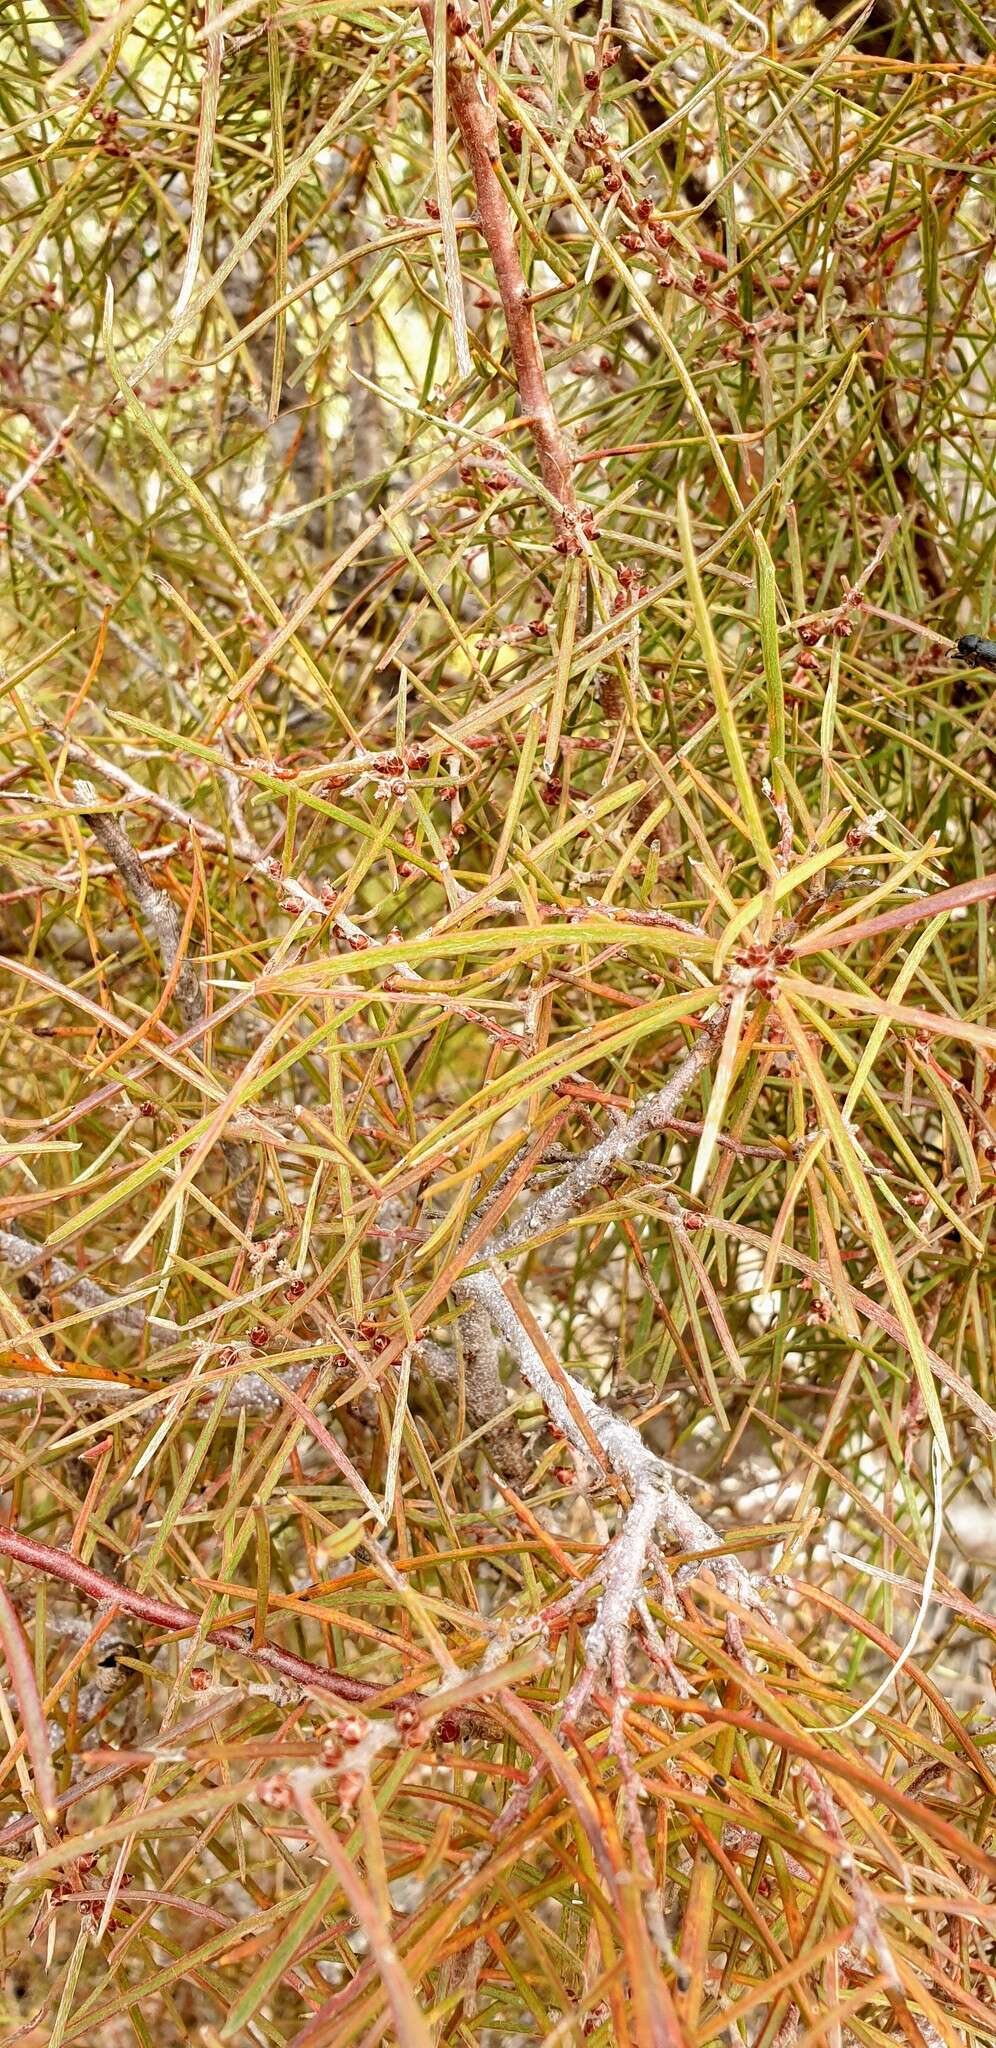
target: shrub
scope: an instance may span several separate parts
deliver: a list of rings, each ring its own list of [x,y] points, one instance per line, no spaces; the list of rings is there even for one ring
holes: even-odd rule
[[[991,1648],[994,1075],[990,672],[957,637],[986,629],[993,561],[991,25],[972,9],[614,5],[131,4],[20,0],[4,15],[0,259],[2,435],[2,1373],[3,1932],[10,2039],[62,2044],[548,2043],[951,2048],[992,2038],[994,1892]]]

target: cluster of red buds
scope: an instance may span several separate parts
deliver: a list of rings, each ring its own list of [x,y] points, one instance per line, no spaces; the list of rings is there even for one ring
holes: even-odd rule
[[[607,39],[597,51],[595,66],[584,74],[584,86],[588,92],[595,93],[599,91],[604,73],[616,63],[621,53],[621,46]]]
[[[857,620],[856,616],[865,608],[865,598],[858,588],[847,588],[838,606],[827,612],[799,622],[797,628],[800,639],[806,648],[812,648],[825,638],[847,639],[854,630]]]
[[[584,552],[584,542],[595,538],[598,530],[594,511],[589,506],[581,505],[574,511],[562,511],[559,524],[559,531],[554,544],[556,552],[566,556],[576,557]]]
[[[825,614],[800,622],[797,630],[804,647],[813,648],[828,637],[847,638],[852,629],[851,622],[831,614]]]
[[[709,300],[746,340],[755,338],[756,328],[739,314],[737,290],[731,285],[718,294],[712,280],[701,270],[687,284],[665,259],[674,242],[673,230],[649,197],[633,198],[630,192],[631,175],[627,166],[618,160],[602,123],[594,118],[577,133],[577,144],[602,175],[603,196],[620,198],[620,210],[629,223],[620,236],[620,247],[629,254],[643,255],[653,267],[661,289],[681,288],[702,301]],[[708,251],[701,251],[703,260],[716,260]],[[738,352],[736,343],[727,346]]]
[[[578,129],[576,138],[577,144],[594,168],[601,174],[603,194],[606,198],[622,193],[631,181],[631,173],[626,165],[620,162],[603,123],[594,116],[587,125]]]
[[[387,1349],[391,1341],[390,1337],[375,1322],[367,1320],[360,1322],[357,1326],[357,1335],[371,1350],[375,1356],[379,1355]]]
[[[99,106],[94,108],[94,115],[98,128],[98,147],[105,155],[122,159],[129,159],[132,153],[131,146],[119,132],[120,116],[116,108]]]
[[[52,1900],[56,1902],[71,1898],[87,1881],[98,1863],[98,1856],[96,1852],[88,1851],[80,1854],[68,1868],[65,1879],[53,1879],[51,1886]]]
[[[740,986],[747,985],[756,989],[762,996],[771,997],[776,993],[778,971],[791,965],[793,957],[792,947],[784,944],[767,945],[760,942],[752,942],[733,957],[730,980]]]
[[[778,272],[770,280],[771,286],[776,291],[787,294],[791,305],[798,308],[804,304],[807,298],[816,294],[820,291],[823,281],[819,276],[804,277],[798,273]]]
[[[424,771],[428,764],[428,751],[422,745],[414,744],[401,751],[391,750],[376,754],[352,764],[345,764],[330,771],[319,784],[319,794],[331,800],[345,789],[356,790],[368,781],[382,786],[383,790],[398,796],[405,795],[410,776]]]
[[[614,615],[622,612],[632,603],[638,601],[649,593],[650,586],[642,581],[643,573],[642,565],[632,566],[623,563],[617,570],[618,588],[613,599],[612,611]]]
[[[498,452],[483,451],[467,458],[459,465],[459,475],[465,485],[477,488],[487,495],[496,496],[514,487],[515,478]]]

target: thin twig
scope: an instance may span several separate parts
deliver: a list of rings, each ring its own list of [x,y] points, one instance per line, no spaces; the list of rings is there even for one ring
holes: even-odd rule
[[[480,91],[478,74],[459,36],[449,33],[446,68],[448,101],[466,152],[474,182],[479,222],[493,263],[504,313],[519,398],[535,445],[543,481],[557,508],[558,543],[564,552],[576,554],[582,551],[581,526],[573,481],[574,455],[552,403],[529,290],[524,276],[510,209],[495,168],[499,153],[497,121],[493,107]],[[421,13],[432,46],[435,12],[430,0],[422,0]]]

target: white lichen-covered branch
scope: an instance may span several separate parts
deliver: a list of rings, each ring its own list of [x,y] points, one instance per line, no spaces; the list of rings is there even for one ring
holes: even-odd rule
[[[578,1219],[586,1200],[655,1133],[665,1128],[721,1043],[728,1012],[719,1006],[664,1086],[572,1164],[559,1180],[529,1201],[522,1214],[499,1231],[486,1245],[479,1261],[460,1282],[460,1298],[489,1320],[555,1426],[581,1458],[600,1465],[604,1475],[623,1487],[630,1499],[603,1565],[603,1592],[588,1640],[585,1681],[574,1705],[580,1705],[598,1669],[608,1662],[617,1690],[624,1674],[627,1635],[633,1614],[642,1612],[648,1555],[655,1538],[674,1550],[707,1555],[715,1580],[725,1594],[745,1607],[764,1610],[749,1575],[736,1559],[722,1553],[713,1529],[684,1499],[666,1465],[630,1422],[613,1414],[581,1379],[558,1364],[530,1314],[523,1312],[514,1288],[503,1278],[502,1263],[526,1243]]]

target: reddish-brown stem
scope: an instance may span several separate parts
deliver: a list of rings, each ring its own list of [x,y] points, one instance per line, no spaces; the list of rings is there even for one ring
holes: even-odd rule
[[[580,553],[578,511],[573,482],[574,455],[552,403],[530,295],[522,269],[510,209],[495,168],[498,158],[497,119],[492,105],[480,92],[478,76],[459,38],[449,36],[447,70],[447,98],[466,153],[475,186],[478,219],[490,253],[504,313],[517,388],[537,452],[543,482],[558,506],[558,539],[565,552]],[[422,0],[421,10],[430,44],[433,38],[433,0]]]
[[[154,1627],[171,1632],[189,1632],[197,1629],[198,1616],[181,1606],[130,1590],[61,1548],[50,1547],[6,1528],[0,1528],[0,1554],[6,1554],[28,1568],[65,1581],[92,1600],[106,1601]],[[207,1642],[250,1658],[256,1663],[293,1684],[354,1703],[373,1701],[390,1689],[347,1676],[268,1643],[253,1645],[250,1629],[222,1625],[207,1631]],[[393,1697],[391,1705],[426,1705],[420,1694],[411,1693]],[[442,1722],[437,1732],[446,1732]]]

